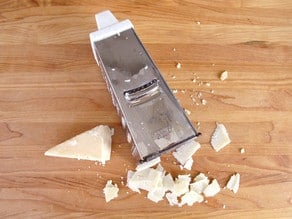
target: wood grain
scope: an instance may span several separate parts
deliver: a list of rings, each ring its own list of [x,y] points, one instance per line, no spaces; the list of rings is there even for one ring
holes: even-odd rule
[[[292,5],[290,0],[225,0],[207,1],[203,0],[121,1],[74,1],[31,1],[0,1],[0,201],[0,218],[46,218],[50,217],[81,218],[150,218],[292,218],[292,167],[291,162],[292,96]],[[190,119],[203,135],[198,140],[203,146],[194,156],[195,162],[192,171],[181,171],[171,154],[162,156],[162,165],[175,176],[180,173],[189,173],[193,176],[200,172],[208,173],[210,177],[218,179],[220,185],[224,187],[230,175],[238,171],[241,175],[241,186],[237,194],[224,190],[206,203],[181,208],[169,206],[165,200],[157,204],[145,199],[146,193],[138,194],[130,191],[125,185],[127,170],[134,169],[136,164],[130,153],[130,146],[127,142],[99,69],[94,60],[88,38],[89,33],[96,30],[94,14],[108,8],[120,19],[130,19],[134,24],[136,31],[172,89],[178,89],[177,97],[183,107],[191,111]],[[113,140],[111,161],[103,167],[93,162],[47,157],[42,155],[48,148],[99,124],[106,124],[116,129]],[[209,143],[216,122],[225,123],[233,142],[219,153],[213,151]],[[102,189],[109,178],[120,186],[119,197],[109,203],[105,202]],[[223,82],[218,79],[223,70],[229,71],[229,78]],[[200,104],[199,91],[207,102],[205,106]],[[174,67],[178,61],[182,64],[181,70]],[[191,100],[191,95],[195,96],[198,105]],[[246,154],[240,154],[240,148],[245,148]],[[196,84],[191,81],[198,76]]]

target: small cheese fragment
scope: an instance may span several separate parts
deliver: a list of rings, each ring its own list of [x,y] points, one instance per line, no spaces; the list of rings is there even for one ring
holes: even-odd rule
[[[191,179],[190,175],[178,175],[178,178],[174,181],[174,185],[173,192],[174,193],[178,196],[182,195],[189,191],[189,186]]]
[[[176,65],[176,68],[179,69],[181,68],[181,63],[178,62]]]
[[[221,189],[216,179],[213,179],[211,183],[205,188],[203,192],[206,197],[212,197],[216,195],[216,194],[220,192]]]
[[[47,156],[61,157],[68,158],[74,158],[87,160],[98,161],[104,164],[106,161],[110,160],[111,148],[111,143],[112,141],[111,137],[114,133],[113,129],[111,129],[107,126],[103,125],[100,125],[88,131],[82,133],[60,144],[59,144],[45,152],[46,157]]]
[[[198,192],[192,191],[190,191],[186,193],[181,197],[181,203],[180,201],[179,206],[184,206],[182,205],[187,204],[188,206],[192,206],[193,204],[197,202],[200,203],[204,201],[204,197],[200,194],[196,193]]]
[[[241,154],[244,154],[245,153],[245,149],[243,148],[241,148],[240,151]]]
[[[195,177],[194,182],[190,184],[190,190],[193,191],[194,191],[200,194],[203,193],[203,192],[209,184],[210,180],[209,182],[208,176],[207,178],[203,173],[201,173]]]
[[[227,71],[223,71],[220,76],[220,80],[223,81],[227,79],[228,77],[228,72]]]
[[[184,168],[188,170],[191,170],[192,169],[193,161],[192,157],[190,158],[186,161],[186,162],[183,167]]]
[[[103,190],[103,192],[105,195],[106,202],[108,202],[117,197],[118,197],[119,187],[118,189],[117,184],[112,185],[112,180],[108,180],[106,185]]]
[[[165,193],[167,194],[165,195],[168,201],[171,206],[178,205],[179,204],[178,200],[178,196],[174,193],[168,192],[169,193]]]
[[[173,152],[173,155],[181,165],[188,167],[192,162],[190,160],[195,152],[200,148],[200,144],[198,142],[194,141],[190,141],[176,149],[177,150]],[[189,163],[187,165],[187,162],[191,162]]]
[[[217,124],[217,127],[216,127],[214,132],[211,138],[211,144],[214,150],[217,152],[223,148],[231,142],[230,138],[229,137],[228,133],[224,125],[222,124]]]
[[[129,175],[127,182],[128,187],[134,191],[141,189],[148,191],[148,192],[156,189],[161,181],[162,175],[161,171],[152,168],[148,168],[141,171],[134,172],[133,176],[131,172],[130,171],[130,175],[128,172],[128,177]]]
[[[159,163],[160,163],[161,160],[160,157],[158,157],[156,158],[151,160],[147,162],[142,163],[136,166],[136,170],[139,171],[149,168]]]
[[[164,187],[166,191],[173,191],[174,187],[174,181],[172,175],[169,173],[163,177],[163,187]]]
[[[240,181],[240,175],[241,174],[237,173],[233,175],[232,175],[229,180],[226,186],[226,188],[227,188],[235,193],[237,193],[238,189],[239,189]]]
[[[147,197],[149,199],[152,201],[157,203],[158,202],[162,200],[163,200],[163,198],[165,194],[165,189],[162,187],[160,187],[158,188],[153,191],[148,192]]]

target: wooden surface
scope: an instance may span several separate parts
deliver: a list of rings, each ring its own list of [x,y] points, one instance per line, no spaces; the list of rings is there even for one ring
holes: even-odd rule
[[[27,218],[66,217],[113,217],[136,218],[141,217],[184,218],[292,218],[292,176],[291,172],[292,114],[292,2],[288,0],[262,0],[170,1],[30,1],[0,1],[0,217]],[[191,175],[203,172],[218,180],[222,188],[231,174],[238,171],[241,175],[241,185],[237,195],[225,190],[215,197],[208,199],[208,203],[196,204],[191,207],[170,207],[166,200],[156,204],[144,198],[146,193],[138,194],[131,191],[121,183],[128,169],[134,169],[135,162],[130,153],[130,147],[127,142],[99,69],[94,60],[88,38],[89,33],[96,30],[94,14],[109,8],[120,20],[131,19],[138,34],[171,88],[180,90],[176,95],[182,105],[193,113],[189,116],[195,127],[199,121],[202,135],[198,140],[203,146],[194,156],[195,161]],[[104,167],[88,161],[46,157],[42,154],[52,146],[99,124],[106,124],[116,129],[113,140],[111,161]],[[209,143],[216,122],[222,122],[229,131],[232,143],[217,154],[212,150]],[[120,186],[119,198],[105,204],[102,189],[109,178]],[[171,155],[162,156],[162,165],[175,176],[189,171],[181,171]],[[202,91],[202,98],[206,100],[208,105],[194,104],[189,96]],[[229,71],[229,78],[223,82],[219,80],[219,74],[224,70]],[[182,69],[175,69],[176,62],[182,63]],[[200,85],[199,82],[209,82],[212,86]],[[192,82],[194,72],[198,78],[196,83]],[[245,148],[246,154],[240,154],[240,148]]]

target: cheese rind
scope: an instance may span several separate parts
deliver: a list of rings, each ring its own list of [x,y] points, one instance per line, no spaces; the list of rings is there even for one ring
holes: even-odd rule
[[[111,150],[111,144],[112,140],[111,137],[113,134],[113,129],[111,129],[107,126],[103,125],[100,125],[88,131],[82,133],[60,144],[59,144],[45,152],[45,156],[50,156],[68,158],[73,158],[87,160],[98,161],[104,164],[106,161],[110,160]]]

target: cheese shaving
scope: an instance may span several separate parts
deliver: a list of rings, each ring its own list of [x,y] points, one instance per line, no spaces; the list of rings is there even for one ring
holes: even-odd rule
[[[232,175],[229,180],[226,186],[226,188],[228,188],[229,189],[235,193],[237,193],[237,192],[239,188],[240,180],[240,175],[239,173],[235,173],[237,174]]]
[[[216,179],[213,179],[211,183],[205,188],[203,192],[206,197],[212,197],[216,195],[216,194],[220,192],[221,189]]]
[[[222,124],[217,124],[217,127],[216,127],[211,139],[211,144],[214,150],[217,152],[223,148],[231,142],[230,138],[229,137],[228,133],[224,125]]]
[[[198,142],[194,141],[190,141],[176,149],[177,150],[172,153],[173,155],[180,164],[187,167],[188,169],[190,166],[190,160],[195,152],[200,148],[200,144]],[[188,162],[189,162],[187,165],[185,164]]]
[[[187,204],[188,206],[192,206],[193,204],[197,202],[200,203],[204,201],[204,197],[196,192],[194,191],[190,191],[186,193],[181,197],[181,203],[180,201],[179,206],[184,206],[182,205]]]
[[[117,197],[118,197],[119,187],[118,189],[117,184],[112,185],[112,180],[108,180],[105,187],[104,186],[103,193],[105,194],[105,198],[106,202],[108,202]]]

